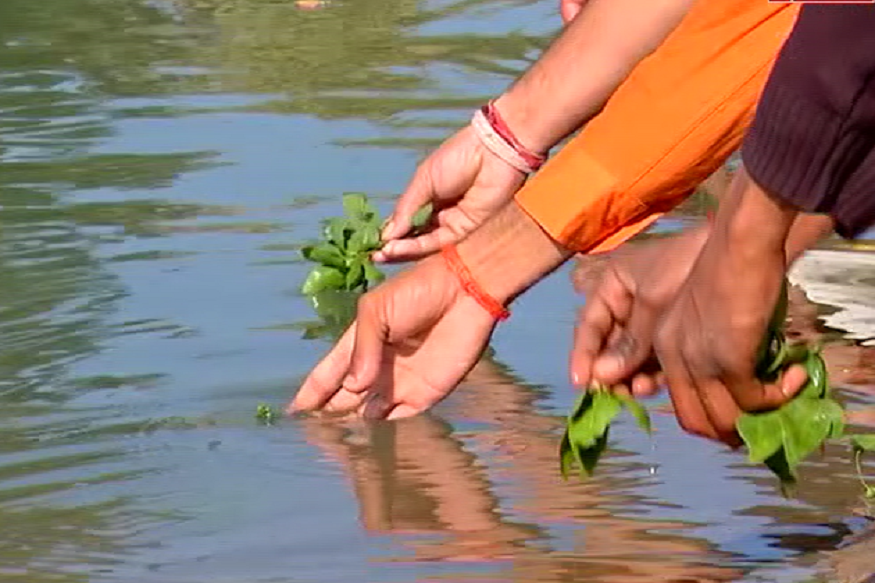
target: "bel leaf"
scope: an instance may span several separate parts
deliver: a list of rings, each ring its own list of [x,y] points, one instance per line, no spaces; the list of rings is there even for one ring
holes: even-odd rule
[[[307,246],[302,248],[301,252],[305,259],[333,267],[342,268],[345,264],[342,251],[336,246],[330,243],[323,243],[315,246]]]
[[[345,214],[352,219],[362,221],[371,221],[376,217],[377,213],[373,206],[369,202],[366,195],[362,193],[351,192],[343,195],[342,202]]]
[[[412,227],[415,229],[421,229],[429,223],[433,210],[432,204],[428,203],[419,209],[413,216],[411,220]]]
[[[321,265],[311,270],[302,287],[302,292],[307,295],[312,295],[325,290],[339,289],[345,286],[345,279],[342,273],[337,269],[329,266]]]
[[[646,408],[633,398],[628,396],[618,396],[623,405],[635,419],[639,427],[649,434],[652,432],[651,420],[647,411]]]
[[[345,286],[347,290],[354,290],[360,286],[364,279],[364,270],[361,258],[355,258],[350,264],[345,279]]]

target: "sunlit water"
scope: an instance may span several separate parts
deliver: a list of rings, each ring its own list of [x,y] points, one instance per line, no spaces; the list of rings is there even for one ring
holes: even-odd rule
[[[656,415],[656,436],[651,441],[623,418],[597,477],[586,483],[560,481],[556,464],[557,432],[574,396],[566,383],[566,358],[576,306],[580,303],[563,269],[523,298],[494,340],[494,353],[435,414],[399,423],[368,426],[301,420],[263,427],[252,417],[257,403],[284,404],[328,345],[329,338],[303,339],[301,325],[315,316],[297,290],[307,267],[298,260],[297,247],[317,232],[318,219],[339,212],[340,192],[367,191],[385,213],[424,152],[466,121],[470,108],[497,93],[538,54],[558,25],[555,2],[356,0],[313,6],[265,0],[3,0],[0,10],[0,578],[3,582],[344,582],[755,581],[862,580],[868,569],[866,523],[846,450],[835,447],[806,465],[798,499],[785,501],[764,469],[746,464],[743,455],[682,435],[669,415]]]

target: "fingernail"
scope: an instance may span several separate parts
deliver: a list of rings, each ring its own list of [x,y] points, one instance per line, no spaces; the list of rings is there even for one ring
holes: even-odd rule
[[[385,240],[391,237],[394,232],[395,228],[395,223],[393,219],[388,220],[383,230],[381,235],[384,241]]]
[[[346,390],[353,390],[356,385],[356,377],[350,374],[345,377],[342,383],[342,388]]]
[[[577,386],[581,385],[580,376],[576,371],[572,373],[572,383]]]

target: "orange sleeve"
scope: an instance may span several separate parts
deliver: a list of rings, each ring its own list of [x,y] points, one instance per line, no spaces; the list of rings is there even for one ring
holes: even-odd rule
[[[755,111],[756,103],[778,51],[791,30],[799,5],[753,0],[698,0],[685,18],[656,51],[640,62],[602,110],[516,194],[516,202],[554,238],[575,252],[607,252],[647,228],[656,219],[682,202],[737,149]]]

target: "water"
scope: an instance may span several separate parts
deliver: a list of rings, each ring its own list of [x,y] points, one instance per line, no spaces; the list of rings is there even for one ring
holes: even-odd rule
[[[314,315],[297,290],[307,267],[297,259],[297,246],[317,233],[317,219],[337,213],[341,191],[366,191],[385,213],[425,151],[466,121],[470,108],[499,91],[543,49],[559,23],[554,2],[363,0],[325,4],[238,0],[4,0],[0,12],[0,560],[0,581],[15,583],[103,581],[147,583],[268,582],[755,581],[861,580],[870,569],[867,526],[845,450],[834,448],[805,466],[806,484],[792,502],[780,497],[770,476],[734,453],[682,435],[669,415],[656,415],[657,438],[650,442],[624,419],[596,480],[563,484],[556,474],[557,432],[574,396],[566,385],[566,357],[576,304],[568,266],[526,296],[494,340],[495,356],[482,362],[461,389],[431,414],[395,424],[369,425],[298,421],[262,428],[252,418],[257,402],[283,405],[328,346],[327,339],[302,339],[301,325]]]

